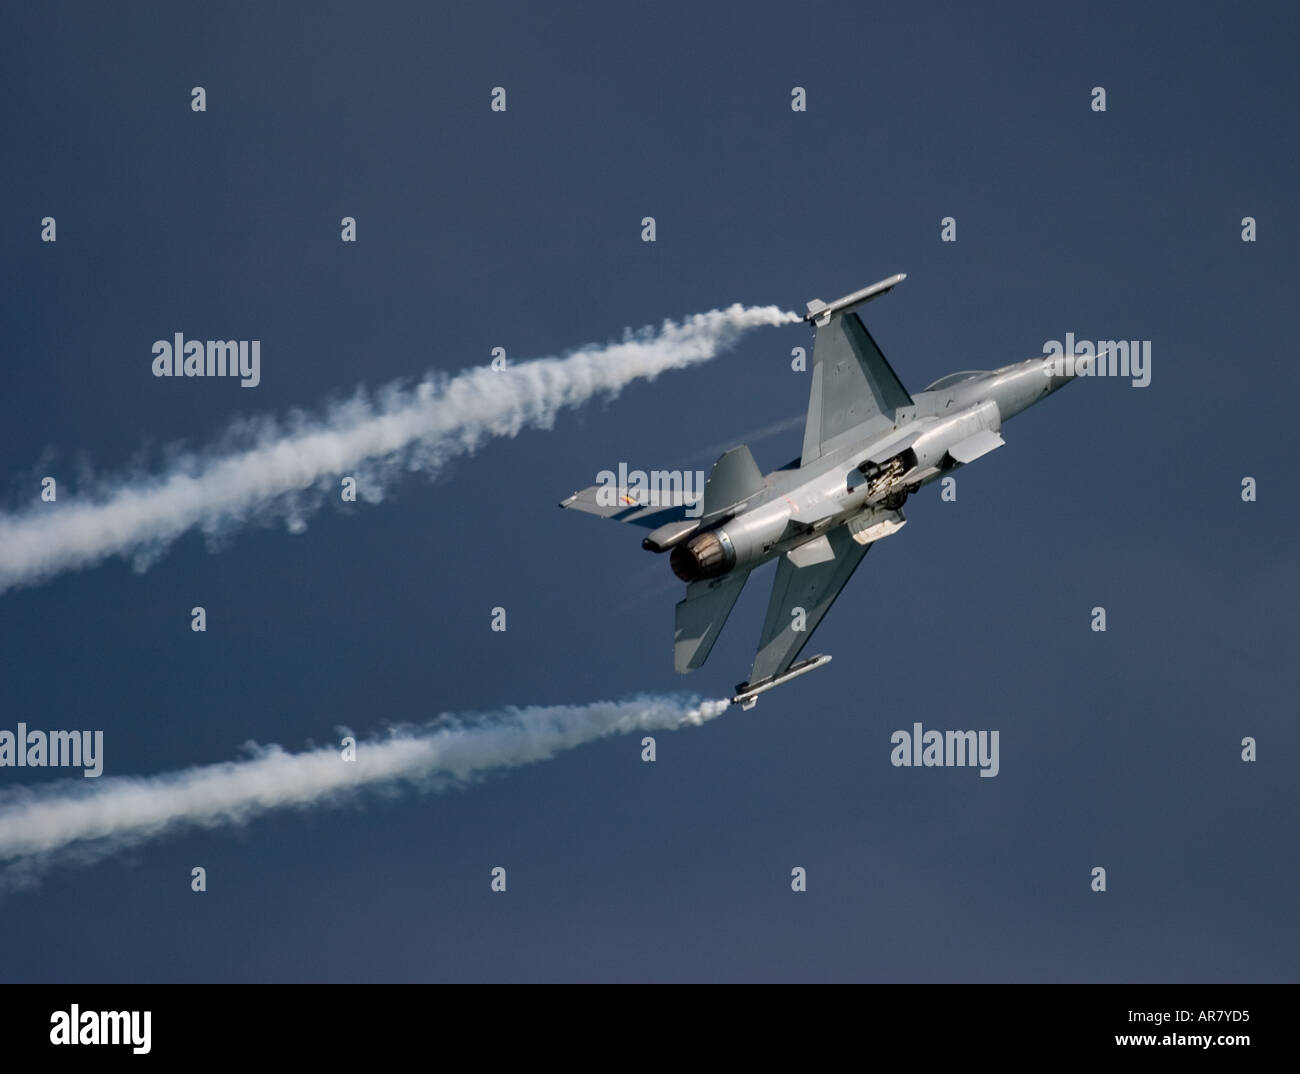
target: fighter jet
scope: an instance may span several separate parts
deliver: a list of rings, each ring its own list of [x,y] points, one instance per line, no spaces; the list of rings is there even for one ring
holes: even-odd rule
[[[815,331],[811,391],[800,457],[764,476],[746,446],[733,447],[716,461],[700,496],[685,488],[653,489],[596,484],[561,501],[562,506],[652,529],[641,544],[652,553],[668,552],[671,569],[686,585],[685,597],[676,606],[674,661],[677,672],[686,673],[704,664],[752,570],[772,559],[780,559],[750,678],[737,685],[733,702],[751,709],[761,694],[830,662],[829,654],[797,659],[823,618],[873,544],[898,532],[906,523],[903,504],[918,489],[1002,446],[1001,425],[1082,373],[1091,356],[1037,357],[992,370],[955,372],[910,395],[855,311],[906,279],[900,273],[830,303],[809,301],[805,318]]]

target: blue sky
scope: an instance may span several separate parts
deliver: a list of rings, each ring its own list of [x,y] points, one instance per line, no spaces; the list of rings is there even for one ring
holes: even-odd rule
[[[812,642],[832,665],[699,729],[662,736],[651,766],[634,738],[607,740],[457,792],[270,815],[244,828],[177,833],[6,897],[0,925],[0,980],[1293,980],[1297,977],[1296,606],[1294,451],[1295,13],[1213,5],[1090,5],[1085,8],[756,4],[598,12],[576,6],[217,7],[37,5],[4,16],[0,307],[7,387],[0,405],[5,510],[26,508],[46,473],[72,492],[92,475],[159,469],[173,444],[208,444],[237,417],[316,407],[355,388],[485,363],[495,345],[522,360],[737,301],[801,308],[903,270],[910,278],[864,317],[906,386],[1029,357],[1062,336],[1152,340],[1152,385],[1081,381],[1006,426],[1006,447],[959,474],[956,504],[931,487],[908,504],[909,526],[870,555]],[[191,533],[142,575],[121,559],[0,596],[1,725],[104,728],[107,773],[146,775],[234,758],[248,739],[294,748],[447,713],[680,690],[721,697],[749,671],[772,568],[749,586],[705,668],[684,680],[671,667],[672,608],[681,587],[633,530],[554,509],[606,466],[710,466],[709,449],[804,411],[809,384],[789,367],[805,327],[756,330],[715,362],[655,380],[392,489],[383,505],[322,510],[302,535],[254,525],[212,549]],[[154,379],[150,345],[178,330],[197,338],[260,338],[262,384]],[[999,729],[1001,774],[892,768],[889,735],[919,719],[928,727]],[[799,453],[795,428],[751,445],[764,469]],[[49,777],[3,768],[0,791]],[[494,865],[509,868],[509,892],[488,891]],[[358,219],[358,243],[338,241],[342,216]],[[58,243],[38,241],[43,216],[58,218]],[[206,634],[188,630],[194,604],[209,609]],[[508,607],[509,631],[489,631],[494,605]],[[189,891],[192,866],[208,869],[208,892]],[[791,867],[808,869],[808,892],[790,892]],[[956,217],[958,242],[939,242],[942,217]],[[1107,607],[1107,633],[1088,629],[1093,606]],[[808,89],[807,113],[790,111],[791,87]],[[1259,502],[1240,501],[1244,475],[1258,479]],[[1258,242],[1240,241],[1242,216],[1258,220]],[[1107,112],[1089,109],[1091,87],[1106,87]],[[1258,762],[1239,759],[1245,735],[1258,739]],[[639,241],[644,215],[658,222],[654,245]],[[194,85],[207,89],[207,112],[189,110]],[[496,85],[507,87],[508,111],[488,109]]]

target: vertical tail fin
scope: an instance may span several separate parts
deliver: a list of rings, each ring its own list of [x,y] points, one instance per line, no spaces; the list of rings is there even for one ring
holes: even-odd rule
[[[702,501],[702,513],[706,518],[750,497],[764,487],[763,477],[747,445],[741,445],[726,452],[717,460],[705,484]]]

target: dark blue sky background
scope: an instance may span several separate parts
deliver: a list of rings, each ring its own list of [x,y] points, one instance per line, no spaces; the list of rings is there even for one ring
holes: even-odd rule
[[[636,738],[608,740],[458,792],[270,815],[243,829],[180,833],[87,868],[61,867],[0,910],[0,980],[1295,980],[1300,966],[1297,835],[1295,403],[1297,15],[1279,5],[891,5],[779,4],[602,9],[584,5],[11,5],[0,21],[1,478],[7,511],[30,505],[48,472],[71,494],[90,474],[159,467],[169,443],[207,444],[235,417],[309,407],[398,377],[546,354],[733,301],[801,308],[904,270],[910,279],[864,318],[906,385],[916,391],[944,373],[1025,359],[1060,337],[1151,339],[1153,382],[1082,381],[1007,426],[1005,448],[959,474],[956,504],[932,487],[908,504],[911,526],[872,553],[812,642],[832,665],[700,730],[659,736],[659,761],[643,765]],[[809,383],[788,364],[806,328],[759,330],[707,367],[666,376],[456,463],[437,482],[408,479],[381,505],[322,510],[303,535],[252,527],[214,551],[190,534],[144,575],[119,560],[0,597],[0,725],[104,728],[107,774],[150,774],[233,758],[246,739],[301,747],[439,713],[682,689],[721,697],[749,671],[772,569],[751,582],[706,668],[683,680],[671,670],[672,609],[681,588],[635,530],[554,509],[605,466],[710,466],[710,448],[804,411]],[[262,385],[153,378],[150,345],[179,329],[191,337],[262,339]],[[928,727],[999,729],[1002,773],[891,767],[889,734],[918,720]],[[752,444],[764,469],[799,453],[799,429]],[[494,865],[510,870],[507,895],[488,892]],[[341,216],[356,216],[360,242],[339,242]],[[1,770],[0,790],[33,780],[31,771]],[[188,629],[194,604],[209,609],[206,635]],[[58,218],[57,244],[38,241],[44,215]],[[1259,480],[1259,502],[1240,502],[1242,476]],[[192,866],[207,867],[209,892],[190,892]],[[488,630],[496,604],[508,607],[508,633]],[[1258,219],[1259,242],[1239,241],[1244,215]],[[1088,629],[1093,605],[1107,607],[1108,632]],[[808,893],[789,891],[794,865],[808,869]],[[794,85],[808,88],[808,113],[790,111]],[[657,218],[658,243],[639,241],[644,215]],[[1240,761],[1244,735],[1259,740],[1258,763]],[[495,85],[508,89],[508,112],[488,110]],[[207,113],[189,110],[193,85],[207,88]],[[938,241],[946,215],[957,218],[958,242]],[[1095,865],[1108,869],[1107,893],[1089,890]]]

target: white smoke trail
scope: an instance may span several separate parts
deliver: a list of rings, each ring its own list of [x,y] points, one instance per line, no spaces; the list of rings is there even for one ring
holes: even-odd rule
[[[344,760],[341,748],[324,748],[293,754],[278,746],[254,747],[251,759],[196,767],[153,777],[100,777],[11,790],[0,795],[0,860],[11,865],[6,886],[20,886],[40,860],[70,848],[80,848],[82,861],[94,860],[118,849],[187,826],[215,827],[244,824],[259,814],[281,808],[335,804],[362,791],[409,784],[428,791],[459,785],[491,770],[529,764],[610,735],[702,725],[728,709],[728,700],[642,696],[627,700],[576,706],[530,706],[467,718],[444,716],[430,726],[394,728],[387,736],[357,743],[354,760]]]
[[[626,334],[621,342],[583,347],[562,357],[526,361],[497,370],[482,366],[451,377],[431,375],[416,386],[388,385],[373,401],[364,393],[318,417],[295,414],[288,430],[269,420],[234,426],[222,447],[177,459],[160,475],[132,476],[105,483],[83,499],[38,505],[18,514],[0,515],[0,591],[36,582],[63,571],[89,566],[115,554],[130,555],[140,569],[191,527],[213,536],[270,511],[284,513],[292,530],[300,530],[332,477],[342,474],[358,476],[358,492],[369,501],[381,500],[385,481],[401,468],[435,474],[449,458],[474,452],[487,438],[517,435],[525,427],[550,428],[560,410],[581,405],[598,395],[615,396],[627,383],[710,360],[751,328],[796,322],[799,316],[773,307],[734,306]]]

